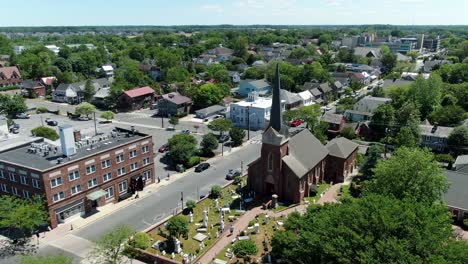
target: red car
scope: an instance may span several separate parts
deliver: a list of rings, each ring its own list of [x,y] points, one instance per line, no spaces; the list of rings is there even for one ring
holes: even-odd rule
[[[297,120],[293,120],[290,125],[292,127],[296,127],[301,125],[302,124],[302,120],[298,119]]]
[[[162,145],[158,150],[158,152],[163,153],[169,150],[168,145],[166,144]]]

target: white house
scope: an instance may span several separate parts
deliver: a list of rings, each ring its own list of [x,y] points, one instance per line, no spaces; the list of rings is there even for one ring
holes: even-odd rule
[[[55,45],[45,45],[45,48],[49,49],[50,51],[54,52],[55,55],[59,55],[58,54],[60,50],[60,47],[59,47]]]
[[[302,105],[307,106],[314,104],[314,97],[310,91],[307,90],[299,93],[298,94],[302,101]]]
[[[104,65],[101,67],[102,69],[105,73],[108,78],[113,77],[114,75],[114,69],[112,65]]]
[[[250,130],[257,130],[264,129],[268,125],[270,118],[270,112],[272,103],[272,99],[270,98],[259,97],[256,92],[252,92],[245,101],[241,101],[230,105],[230,111],[229,115],[234,125],[244,128],[249,128],[250,123]],[[284,110],[284,104],[283,106],[283,112]]]

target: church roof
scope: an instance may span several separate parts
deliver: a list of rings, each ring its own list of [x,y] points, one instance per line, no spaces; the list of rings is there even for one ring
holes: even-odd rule
[[[292,137],[289,141],[289,151],[288,155],[284,156],[283,160],[286,164],[294,173],[298,178],[301,178],[307,173],[311,170],[328,155],[328,151],[316,137],[308,130],[304,129],[299,133]]]
[[[328,150],[330,155],[333,156],[341,158],[345,158],[345,159],[350,155],[357,149],[359,145],[355,143],[350,140],[343,137],[338,137],[340,138],[335,138],[329,142],[326,146]]]

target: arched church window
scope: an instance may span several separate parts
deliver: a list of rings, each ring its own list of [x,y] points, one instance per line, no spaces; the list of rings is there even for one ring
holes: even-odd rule
[[[268,171],[272,171],[273,169],[273,156],[271,152],[268,154]]]

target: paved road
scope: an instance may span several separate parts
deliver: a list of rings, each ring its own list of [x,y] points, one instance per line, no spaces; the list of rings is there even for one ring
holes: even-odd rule
[[[183,191],[185,201],[189,199],[196,199],[198,187],[200,194],[207,194],[213,184],[222,185],[226,183],[225,176],[228,170],[234,168],[239,168],[242,160],[245,165],[256,159],[260,154],[260,144],[255,143],[247,145],[241,149],[225,157],[219,158],[212,162],[210,168],[202,173],[196,173],[192,172],[188,175],[163,188],[159,191],[113,214],[103,218],[75,232],[75,235],[90,240],[95,240],[114,227],[124,223],[130,225],[139,231],[150,226],[168,216],[180,205],[180,192]]]

